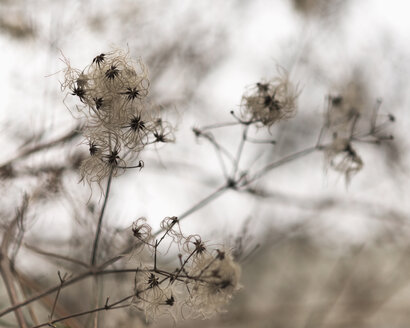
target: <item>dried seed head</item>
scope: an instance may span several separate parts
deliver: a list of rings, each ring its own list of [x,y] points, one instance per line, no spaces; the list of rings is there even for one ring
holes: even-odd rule
[[[133,236],[145,244],[149,245],[153,238],[151,226],[147,223],[147,219],[145,217],[141,217],[132,223],[132,230]]]
[[[132,87],[128,87],[125,92],[121,92],[120,94],[128,96],[127,97],[128,101],[133,101],[133,100],[138,98],[138,99],[142,98],[141,90],[139,90],[135,87],[131,88]]]
[[[325,153],[326,161],[331,168],[335,170],[344,174],[346,179],[346,182],[349,183],[353,175],[359,172],[362,168],[364,164],[361,158],[353,148],[351,144],[350,140],[341,138],[335,137],[331,145],[325,148]]]
[[[216,256],[208,254],[195,261],[189,271],[189,275],[195,277],[201,277],[194,284],[191,296],[187,303],[194,309],[197,314],[207,318],[212,316],[216,313],[222,311],[231,298],[234,292],[240,288],[239,280],[240,278],[240,267],[234,262],[231,254],[227,252],[223,252],[219,251]],[[219,256],[223,253],[223,257]]]
[[[93,156],[97,155],[98,151],[98,148],[96,144],[92,142],[91,142],[89,146],[89,152],[91,156]]]
[[[170,297],[166,299],[166,302],[165,300],[166,305],[173,306],[175,304],[175,300],[174,296],[171,295]]]
[[[137,273],[135,287],[135,297],[133,302],[139,309],[143,310],[147,319],[154,320],[159,316],[165,314],[169,314],[174,317],[174,313],[172,311],[176,310],[176,301],[175,294],[170,285],[161,283],[162,280],[153,273],[141,271]]]
[[[120,72],[116,65],[111,65],[111,67],[105,72],[105,76],[107,79],[112,80],[118,76]]]
[[[95,57],[92,62],[93,64],[96,63],[100,68],[100,64],[104,62],[105,58],[105,54],[103,53],[101,53],[101,54]]]
[[[279,69],[279,76],[268,82],[259,82],[248,90],[242,97],[241,108],[242,119],[246,121],[258,123],[260,125],[270,127],[276,122],[284,119],[288,119],[294,116],[296,108],[296,101],[298,94],[297,90],[290,82],[288,78],[288,74],[284,69]]]
[[[139,163],[139,152],[146,146],[154,143],[172,141],[171,127],[159,117],[159,113],[147,100],[149,84],[146,68],[140,60],[136,61],[131,60],[128,53],[120,50],[115,50],[108,53],[102,53],[94,58],[91,64],[82,70],[72,68],[68,60],[64,58],[67,67],[65,71],[65,80],[62,84],[62,88],[70,90],[67,96],[77,96],[81,104],[74,107],[85,116],[86,124],[82,134],[91,142],[89,149],[91,157],[84,160],[81,170],[82,178],[89,182],[95,181],[99,182],[110,174],[117,175],[125,171],[121,168],[138,167],[135,162]]]

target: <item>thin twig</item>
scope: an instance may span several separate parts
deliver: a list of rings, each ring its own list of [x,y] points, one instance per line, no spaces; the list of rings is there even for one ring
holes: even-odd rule
[[[156,240],[156,243],[155,248],[159,247],[158,246],[164,239],[170,230],[177,224],[178,224],[178,219],[177,217],[174,217],[170,218],[172,221],[168,228],[164,231],[164,233],[161,238],[160,238],[158,242]]]
[[[13,249],[12,254],[10,257],[10,261],[12,264],[15,263],[15,260],[20,249],[24,235],[25,230],[24,227],[24,215],[19,215],[19,219],[17,222],[18,230],[18,234],[16,238],[15,237],[16,240]]]
[[[319,146],[314,146],[292,154],[285,157],[277,161],[271,163],[267,165],[255,173],[254,174],[250,179],[245,180],[243,184],[240,186],[245,186],[251,183],[260,178],[271,170],[291,161],[298,159],[312,153],[317,150],[319,150],[322,148]]]
[[[84,279],[94,275],[104,275],[111,274],[128,273],[132,273],[144,271],[139,268],[134,268],[132,269],[122,269],[100,270],[95,271],[93,270],[89,270],[77,276],[72,278],[65,281],[64,285],[61,286],[61,290]],[[46,296],[55,292],[60,288],[60,283],[56,286],[51,287],[45,291],[33,296],[32,297],[5,309],[0,312],[0,317],[1,317],[15,310],[25,306]],[[154,271],[152,270],[144,270],[147,271]]]
[[[9,248],[11,240],[14,235],[15,228],[19,221],[22,221],[28,206],[28,197],[29,196],[25,195],[21,206],[18,210],[16,216],[9,225],[3,235],[3,239],[1,244],[0,255],[0,269],[3,280],[12,306],[15,306],[18,302],[17,290],[14,284],[14,275],[11,268],[11,262],[8,255]],[[22,311],[18,308],[13,309],[18,323],[21,328],[25,328],[27,327]]]
[[[30,277],[26,276],[20,272],[14,272],[17,278],[25,298],[30,297],[33,293],[37,293],[42,291],[42,287],[34,280]],[[46,309],[50,309],[53,305],[55,297],[51,294],[46,296],[39,300],[39,305],[43,306]],[[37,326],[40,322],[37,317],[35,313],[33,308],[39,309],[39,306],[32,306],[35,304],[33,303],[27,305],[28,311],[32,319],[32,324]],[[61,304],[57,304],[53,315],[57,315],[60,317],[68,315],[69,313]],[[81,328],[83,327],[76,319],[72,319],[67,322],[68,326],[72,328]]]
[[[197,252],[197,249],[196,249],[190,254],[189,255],[182,264],[179,270],[176,272],[175,276],[177,279],[179,275],[184,269],[184,268],[188,262],[191,257]],[[180,257],[181,262],[182,261],[182,257]]]
[[[49,319],[51,322],[56,308],[57,303],[61,290],[62,287],[65,281],[67,274],[64,274],[63,278],[60,273],[60,271],[58,271],[58,276],[60,280],[60,285],[57,291],[57,293],[55,297],[54,302],[53,304],[51,313],[49,317]]]
[[[28,312],[30,316],[33,323],[35,324],[39,324],[39,321],[37,316],[32,306],[33,305],[28,305]],[[29,296],[28,289],[23,283],[21,280],[21,276],[22,275],[18,274],[18,282],[21,290],[25,298],[26,298]]]
[[[265,139],[262,140],[253,138],[247,136],[246,138],[246,142],[247,141],[251,143],[260,144],[272,144],[272,145],[276,144],[276,142],[275,140]]]
[[[222,168],[222,173],[225,179],[226,178],[228,177],[227,171],[223,157],[222,158],[221,147],[216,142],[212,142],[212,143],[214,146],[217,157],[220,164],[221,170]]]
[[[29,298],[22,302],[14,304],[14,305],[5,309],[0,312],[0,317],[18,309],[46,296],[57,291],[60,287],[60,283],[59,285],[51,287],[48,289],[40,293]],[[88,271],[83,273],[78,276],[66,281],[62,288],[64,288],[92,275],[93,273],[92,271]]]
[[[95,276],[94,282],[95,290],[95,308],[98,308],[100,304],[100,297],[102,294],[103,293],[102,282],[99,276]],[[94,328],[98,328],[99,320],[99,312],[96,312],[94,318],[93,322],[93,326]],[[106,301],[106,303],[107,305],[108,301]]]
[[[158,242],[156,239],[155,243],[154,258],[154,271],[158,270],[157,269],[157,250]]]
[[[374,133],[376,128],[376,124],[377,120],[378,112],[380,108],[382,102],[381,99],[378,99],[376,103],[375,107],[372,114],[371,121],[371,133]]]
[[[233,169],[232,175],[232,179],[235,179],[239,166],[240,160],[242,155],[245,142],[247,138],[248,128],[249,130],[249,125],[246,125],[243,130],[242,137],[242,138],[238,147]]]
[[[50,141],[24,149],[16,156],[10,160],[5,163],[3,163],[0,167],[3,167],[12,164],[15,160],[20,160],[32,154],[43,150],[49,148],[53,147],[71,140],[80,134],[80,130],[77,126],[77,128],[58,138],[54,140]]]
[[[23,245],[30,250],[31,250],[37,253],[48,257],[53,257],[62,260],[77,264],[87,268],[90,266],[88,264],[82,261],[59,254],[48,252],[40,249],[34,246],[33,246],[26,243]]]
[[[103,204],[99,218],[96,232],[92,251],[91,264],[93,267],[96,263],[96,260],[98,248],[98,245],[101,231],[104,214],[109,195],[111,185],[113,170],[111,169],[108,179],[105,195]]]
[[[189,209],[184,212],[180,215],[178,217],[179,222],[198,210],[205,206],[215,199],[219,197],[222,194],[229,189],[227,184],[224,184],[209,195],[193,206]]]
[[[132,294],[109,305],[106,303],[104,306],[95,308],[91,310],[84,311],[75,313],[70,315],[44,323],[31,327],[34,328],[38,328],[46,326],[70,319],[76,317],[82,316],[106,310],[110,310],[127,307],[131,304],[119,305],[119,304],[123,303],[133,298],[135,294]]]
[[[18,304],[17,293],[13,280],[13,274],[10,268],[10,262],[8,257],[3,257],[0,263],[0,268],[2,277],[8,293],[11,304],[14,306]],[[18,308],[12,309],[14,310],[17,321],[20,327],[23,328],[27,327],[22,311]]]
[[[231,126],[243,124],[240,122],[235,121],[235,122],[218,123],[205,126],[201,127],[200,129],[203,131],[211,129],[227,127],[227,126]]]
[[[215,140],[214,136],[210,133],[201,133],[203,132],[198,130],[197,132],[199,136],[203,137],[209,141],[219,152],[224,154],[231,162],[233,164],[235,161],[235,159],[231,153],[223,147]]]

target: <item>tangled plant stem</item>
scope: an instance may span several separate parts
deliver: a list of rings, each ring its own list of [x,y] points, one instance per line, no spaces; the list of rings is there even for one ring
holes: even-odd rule
[[[241,188],[246,187],[272,170],[284,164],[310,154],[315,151],[321,151],[327,146],[319,145],[320,140],[316,145],[294,153],[267,165],[263,168],[255,173],[252,178],[243,181],[240,185]],[[80,281],[92,275],[101,275],[113,273],[128,272],[134,272],[138,269],[128,270],[105,270],[103,269],[113,264],[124,257],[121,255],[106,261],[96,269],[88,271],[76,277],[71,278],[65,282],[63,288]],[[219,197],[226,191],[230,189],[230,183],[226,183],[220,187],[179,216],[179,221],[186,218],[195,212]],[[29,304],[45,296],[55,292],[61,287],[58,285],[25,301],[8,308],[0,312],[0,317],[21,307]],[[364,133],[355,133],[354,138],[365,138],[374,135],[372,131]],[[139,245],[138,241],[132,248],[128,248],[120,253],[123,254],[129,252],[135,247]],[[165,230],[157,230],[153,235],[157,236]],[[108,197],[104,198],[106,203]]]
[[[372,119],[369,131],[362,132],[357,129],[359,117],[349,110],[345,116],[334,110],[344,102],[338,98],[330,98],[326,118],[315,145],[290,154],[254,170],[244,166],[245,155],[250,145],[276,144],[274,140],[259,139],[252,136],[252,132],[265,128],[269,131],[276,124],[293,116],[296,109],[297,88],[293,87],[284,71],[280,76],[267,82],[258,82],[243,95],[240,115],[232,114],[236,121],[224,123],[218,123],[194,129],[195,136],[205,138],[214,148],[223,176],[223,183],[208,195],[180,215],[165,218],[161,223],[161,228],[154,233],[145,218],[138,219],[132,226],[132,234],[136,241],[118,255],[100,259],[99,248],[106,207],[109,200],[112,178],[128,169],[144,167],[138,155],[146,147],[155,143],[173,141],[172,130],[144,100],[148,93],[149,82],[144,65],[139,61],[140,72],[130,64],[128,55],[118,51],[94,57],[91,65],[80,71],[71,68],[67,60],[66,79],[62,86],[70,91],[67,96],[75,96],[80,103],[76,108],[84,115],[86,122],[83,132],[89,145],[90,157],[83,162],[81,169],[83,178],[89,183],[107,181],[103,202],[93,240],[89,264],[56,254],[30,247],[40,254],[61,259],[83,267],[87,270],[73,277],[60,276],[60,284],[18,303],[7,269],[11,267],[11,263],[2,260],[2,275],[7,287],[12,305],[0,312],[0,317],[11,312],[15,312],[17,322],[24,328],[25,323],[21,308],[46,296],[56,293],[48,322],[37,324],[33,327],[49,326],[68,319],[133,305],[145,313],[147,319],[153,319],[162,314],[169,314],[175,319],[177,306],[189,306],[191,316],[209,317],[222,310],[239,286],[240,270],[230,249],[210,249],[199,235],[184,236],[179,223],[223,195],[228,190],[251,192],[251,185],[276,168],[317,151],[323,151],[330,167],[345,174],[347,183],[351,176],[362,168],[362,160],[352,146],[356,142],[378,143],[391,139],[380,133],[389,122],[377,124],[378,106]],[[95,308],[52,319],[63,289],[89,277],[97,278],[110,274],[119,274],[133,273],[135,277],[133,293],[110,303],[108,297],[104,306],[98,306],[98,296]],[[147,266],[128,269],[106,269],[137,247],[146,247],[153,253],[153,263]],[[238,146],[232,151],[213,135],[212,129],[230,128],[237,126],[242,127]],[[179,265],[174,271],[167,270],[161,265],[159,245],[177,246],[179,251]],[[29,148],[7,164],[76,137],[76,133],[72,133],[53,141]],[[332,140],[328,135],[332,132]]]

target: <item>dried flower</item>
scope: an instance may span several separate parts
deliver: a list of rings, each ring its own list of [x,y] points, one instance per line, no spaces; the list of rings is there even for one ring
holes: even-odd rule
[[[118,175],[130,167],[142,167],[134,164],[138,157],[140,152],[147,145],[158,142],[166,142],[171,132],[171,127],[162,121],[157,112],[145,99],[148,95],[149,85],[147,70],[140,60],[132,61],[128,53],[120,50],[115,50],[108,53],[102,53],[94,58],[91,64],[82,70],[72,68],[68,60],[64,58],[66,64],[65,79],[62,85],[62,90],[69,89],[67,96],[76,96],[81,104],[75,106],[87,122],[82,132],[90,144],[90,157],[84,160],[80,169],[82,180],[89,182],[100,182],[111,174]]]
[[[232,255],[228,252],[223,252],[218,250],[216,255],[207,254],[194,262],[189,271],[189,275],[196,278],[192,290],[191,296],[186,303],[198,314],[206,318],[213,316],[215,313],[223,311],[224,306],[229,302],[234,292],[240,288],[239,280],[240,278],[240,268],[238,264],[234,262]]]
[[[194,253],[195,257],[200,256],[205,253],[207,248],[205,244],[199,235],[191,235],[186,238],[186,239],[183,246],[184,250],[189,254]]]
[[[364,164],[361,158],[353,148],[349,139],[339,138],[336,135],[331,145],[325,148],[325,152],[326,160],[333,169],[344,174],[346,179],[346,182],[349,183],[352,176],[361,170]]]
[[[171,315],[176,321],[176,315],[177,301],[174,290],[169,283],[164,283],[164,279],[160,279],[160,277],[154,273],[142,269],[136,276],[134,305],[144,311],[147,320],[154,320],[159,316],[166,314]]]
[[[298,96],[297,89],[290,83],[287,72],[283,69],[279,69],[279,76],[267,82],[260,82],[253,86],[243,95],[241,105],[242,113],[242,118],[247,121],[259,123],[264,126],[270,127],[276,122],[284,119],[288,119],[294,116],[296,108],[296,100]]]
[[[175,215],[171,217],[166,217],[161,221],[160,225],[161,229],[165,231],[168,236],[171,237],[172,241],[176,243],[179,243],[185,238],[182,233],[180,228],[178,219]]]
[[[173,128],[168,122],[164,122],[161,118],[159,118],[156,123],[153,133],[154,139],[155,137],[154,142],[159,143],[166,143],[173,142],[176,140],[175,139],[173,135]]]
[[[132,223],[132,232],[135,238],[136,238],[145,244],[152,245],[149,243],[153,240],[152,230],[151,226],[147,223],[146,224],[147,219],[145,217],[141,217]]]
[[[124,171],[126,163],[122,157],[120,145],[118,141],[113,143],[113,145],[109,144],[107,140],[99,136],[99,139],[94,139],[91,137],[86,138],[89,140],[96,140],[94,141],[88,141],[90,155],[81,163],[80,168],[81,181],[85,180],[90,184],[94,182],[100,183],[103,179],[111,174],[115,177]]]

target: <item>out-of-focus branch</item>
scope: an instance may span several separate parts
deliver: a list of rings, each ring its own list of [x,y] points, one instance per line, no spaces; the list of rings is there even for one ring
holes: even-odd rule
[[[93,245],[91,261],[91,265],[94,266],[96,263],[99,239],[102,226],[102,223],[106,206],[108,200],[111,184],[113,172],[112,168],[108,179],[108,180],[103,204],[99,218],[97,227],[94,241]]]
[[[19,303],[0,311],[0,317],[1,317],[9,313],[27,305],[49,295],[57,291],[61,288],[62,289],[67,288],[67,287],[85,279],[91,276],[105,275],[110,274],[130,273],[141,272],[141,269],[137,268],[128,269],[98,270],[89,270],[80,274],[77,276],[66,280],[62,286],[61,286],[60,282],[58,285],[51,287],[44,291],[27,299],[24,301]]]
[[[94,309],[80,312],[69,315],[68,316],[57,319],[32,327],[33,328],[38,328],[52,325],[52,324],[67,320],[73,318],[103,311],[113,310],[115,309],[122,308],[130,306],[130,304],[121,304],[135,297],[134,293],[117,301],[111,304],[108,304],[108,298],[105,305]]]
[[[64,135],[56,139],[36,145],[30,147],[24,148],[20,151],[18,155],[6,162],[0,165],[0,168],[9,166],[10,165],[14,162],[18,160],[20,160],[34,153],[50,148],[57,146],[61,144],[69,141],[73,139],[79,135],[81,131],[80,127],[77,127]]]
[[[14,231],[19,221],[23,219],[26,210],[28,205],[28,198],[26,194],[24,197],[22,206],[19,209],[16,216],[9,225],[3,235],[3,239],[1,244],[0,255],[0,269],[1,273],[12,307],[19,303],[18,299],[17,292],[14,282],[14,276],[12,272],[12,267],[11,262],[8,256],[8,252],[11,240],[14,234]],[[18,323],[21,328],[26,328],[27,326],[21,309],[17,308],[14,311]]]
[[[48,257],[51,257],[69,262],[80,265],[87,268],[89,267],[89,265],[79,260],[69,257],[63,255],[45,251],[38,248],[34,246],[30,245],[26,243],[27,244],[24,244],[25,247],[34,252]]]

